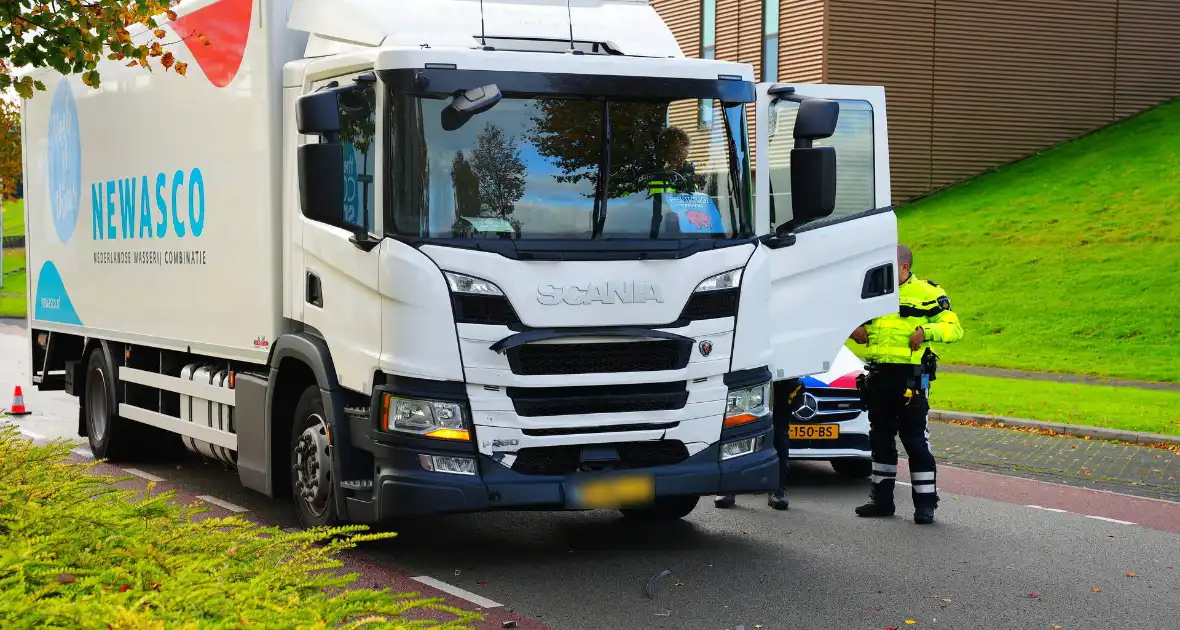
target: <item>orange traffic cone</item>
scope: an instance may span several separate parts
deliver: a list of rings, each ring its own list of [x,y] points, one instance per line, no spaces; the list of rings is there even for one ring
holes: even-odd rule
[[[8,413],[12,416],[20,416],[29,415],[31,412],[26,409],[23,398],[23,394],[21,386],[17,385],[14,390],[14,396],[12,405]]]

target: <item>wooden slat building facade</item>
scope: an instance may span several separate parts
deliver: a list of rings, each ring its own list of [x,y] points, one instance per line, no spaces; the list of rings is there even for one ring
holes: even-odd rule
[[[778,80],[785,82],[885,85],[889,111],[892,191],[896,202],[910,199],[1044,149],[1180,95],[1180,0],[778,0]],[[685,56],[701,56],[702,18],[707,3],[715,3],[715,58],[754,64],[756,76],[762,78],[765,0],[651,0],[675,34]],[[675,123],[692,123],[697,114],[685,108]]]

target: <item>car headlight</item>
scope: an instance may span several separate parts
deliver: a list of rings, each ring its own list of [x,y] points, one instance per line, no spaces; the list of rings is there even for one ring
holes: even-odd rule
[[[476,295],[495,296],[504,296],[503,291],[495,284],[489,281],[483,279],[448,271],[444,273],[448,283],[451,292]]]
[[[719,274],[710,277],[701,282],[694,291],[694,293],[699,293],[739,288],[743,272],[742,267]]]
[[[730,390],[727,397],[725,416],[723,427],[728,428],[737,426],[758,420],[766,415],[772,404],[771,398],[772,384],[770,381],[751,387]]]
[[[463,405],[453,402],[403,398],[385,394],[382,398],[381,429],[386,432],[399,432],[434,438],[465,441],[470,441],[470,434],[466,420]]]

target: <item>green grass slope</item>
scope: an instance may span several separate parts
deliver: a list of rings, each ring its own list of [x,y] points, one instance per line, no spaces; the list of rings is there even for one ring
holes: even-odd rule
[[[23,201],[6,201],[0,208],[0,224],[3,236],[12,236],[19,235],[24,233],[24,218]]]
[[[944,362],[1066,373],[1075,373],[1180,382],[1180,105],[1177,101],[899,209],[900,239],[915,249],[915,272],[944,286],[967,331],[963,341],[940,352]]]

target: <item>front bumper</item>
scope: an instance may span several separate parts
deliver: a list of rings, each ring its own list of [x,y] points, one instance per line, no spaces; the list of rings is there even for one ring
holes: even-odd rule
[[[344,499],[348,521],[366,523],[380,522],[400,517],[449,514],[495,510],[559,510],[580,509],[572,505],[569,492],[572,485],[591,476],[644,474],[654,477],[656,497],[770,492],[777,488],[779,460],[773,446],[770,422],[768,418],[740,431],[725,431],[721,441],[677,464],[615,471],[558,475],[529,475],[514,471],[481,454],[469,443],[442,444],[438,441],[385,435],[353,442],[354,446],[370,452],[374,461],[373,485],[369,493],[350,492]],[[477,462],[478,475],[459,475],[425,470],[420,462],[419,454],[474,458]],[[734,439],[763,436],[761,449],[750,454],[723,461],[719,459],[720,445]],[[353,436],[369,435],[368,431],[354,425]]]

